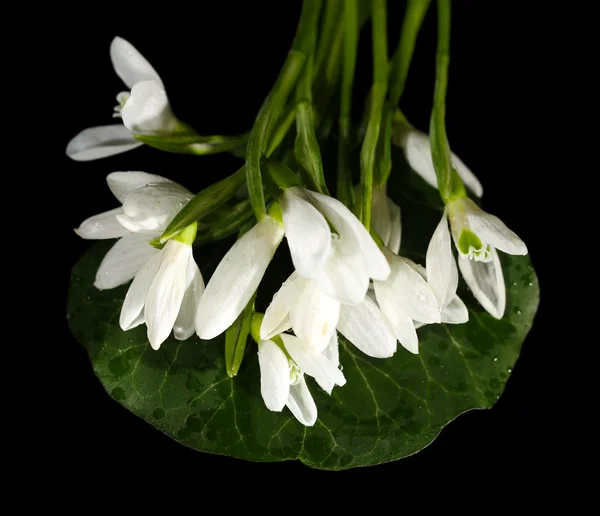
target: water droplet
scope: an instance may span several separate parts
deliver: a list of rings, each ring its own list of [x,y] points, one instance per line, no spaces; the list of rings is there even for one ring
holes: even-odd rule
[[[127,359],[124,354],[120,354],[115,357],[109,361],[108,367],[110,372],[114,375],[119,378],[123,376],[128,372],[130,367]]]
[[[193,417],[188,417],[186,421],[186,426],[193,432],[201,431],[203,427],[203,425],[200,419],[192,416]]]
[[[102,227],[101,223],[97,222],[95,225],[96,228],[100,228]]]
[[[165,414],[165,410],[161,408],[156,408],[153,413],[153,417],[158,420],[164,418]]]
[[[340,365],[339,369],[341,370],[339,371],[343,371],[343,365]]]
[[[512,286],[516,287],[517,286],[517,282],[515,281],[513,281],[512,284]]]
[[[493,361],[496,362],[498,361],[498,357],[494,357]]]
[[[510,367],[508,370],[508,373],[511,373],[512,371],[512,370]]]
[[[533,284],[534,283],[530,282],[529,281],[528,286],[533,286]]]

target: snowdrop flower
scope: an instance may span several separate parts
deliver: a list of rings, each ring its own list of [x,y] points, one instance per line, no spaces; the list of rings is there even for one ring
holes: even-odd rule
[[[525,255],[528,251],[525,243],[498,218],[484,211],[469,198],[464,197],[454,200],[447,205],[443,213],[442,218],[432,237],[427,254],[427,272],[441,307],[454,298],[458,281],[455,261],[452,252],[448,227],[449,220],[452,238],[459,253],[459,265],[462,275],[474,296],[491,315],[499,319],[504,315],[506,294],[501,264],[496,249],[514,255]],[[437,278],[432,278],[432,274],[436,274]]]
[[[429,136],[413,127],[409,127],[404,124],[397,124],[394,128],[393,139],[394,143],[401,147],[403,151],[407,161],[413,170],[419,174],[428,184],[437,189],[437,178],[433,164]],[[451,157],[452,165],[456,170],[466,187],[470,189],[477,197],[483,196],[483,189],[481,183],[465,164],[452,152]]]
[[[157,350],[173,329],[176,340],[187,340],[194,332],[194,319],[197,306],[204,290],[204,282],[198,267],[193,258],[192,246],[198,224],[194,223],[165,244],[164,248],[148,260],[135,277],[125,297],[120,316],[120,326],[125,331],[146,323],[148,339],[153,349]]]
[[[197,309],[196,320],[196,330],[199,337],[206,340],[212,339],[224,332],[236,319],[245,307],[256,290],[277,248],[283,239],[284,233],[281,223],[268,215],[264,220],[257,224],[247,232],[231,247],[217,267],[206,287]]]
[[[159,236],[183,205],[192,197],[191,193],[180,185],[160,176],[143,172],[112,172],[106,179],[110,189],[122,206],[86,219],[75,231],[83,239],[118,239],[103,259],[96,274],[94,285],[101,290],[114,288],[130,281],[147,261],[159,251],[147,243],[153,238]]]
[[[306,384],[304,373],[314,377],[321,387],[330,394],[334,385],[343,386],[346,382],[344,376],[339,367],[339,360],[337,335],[332,336],[327,352],[317,353],[307,348],[301,340],[294,336],[283,333],[280,335],[283,346],[281,347],[272,340],[260,340],[258,346],[259,365],[261,374],[261,394],[268,410],[280,412],[286,405],[299,422],[307,426],[313,426],[317,417],[317,408]]]
[[[286,281],[275,295],[264,316],[260,330],[260,339],[267,340],[291,328],[307,347],[314,353],[326,353],[330,347],[332,339],[336,338],[336,329],[365,354],[378,358],[392,357],[396,350],[396,340],[380,309],[369,297],[365,297],[360,303],[353,305],[342,304],[321,291],[318,281],[301,277],[296,270]]]
[[[115,109],[115,116],[122,116],[123,124],[99,126],[85,129],[73,138],[67,146],[66,153],[69,157],[77,161],[87,161],[106,157],[133,149],[144,144],[134,138],[133,133],[152,134],[172,133],[180,123],[173,114],[168,101],[161,78],[150,64],[133,45],[119,37],[115,37],[110,46],[110,55],[113,66],[117,74],[131,91],[118,93],[117,98],[119,104]]]
[[[280,200],[285,233],[296,272],[304,278],[316,280],[322,292],[337,301],[347,304],[358,304],[365,298],[370,278],[382,280],[386,279],[390,272],[390,268],[382,252],[361,223],[343,203],[331,197],[297,187],[293,187],[285,190]]]

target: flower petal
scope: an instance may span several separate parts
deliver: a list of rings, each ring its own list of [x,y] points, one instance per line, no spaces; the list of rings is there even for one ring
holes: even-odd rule
[[[406,350],[414,354],[418,354],[418,338],[413,320],[400,309],[392,304],[386,295],[377,299],[380,308],[387,320],[396,338]]]
[[[392,272],[387,282],[374,281],[376,296],[378,300],[384,300],[396,309],[402,311],[412,319],[427,323],[439,323],[441,318],[436,299],[431,288],[419,272],[414,268],[415,264],[410,260],[393,255],[390,251],[386,250],[386,254],[390,261]]]
[[[315,352],[307,345],[297,337],[284,333],[280,335],[287,350],[293,360],[304,373],[319,379],[331,381],[340,386],[345,384],[346,380],[341,370],[320,353]]]
[[[67,156],[76,161],[88,161],[103,158],[131,150],[144,144],[136,140],[132,136],[131,131],[121,124],[118,125],[98,126],[86,129],[77,134],[68,144],[66,150]]]
[[[220,335],[232,324],[247,304],[258,286],[274,254],[284,235],[283,229],[278,222],[268,217],[252,228],[239,239],[230,249],[219,264],[210,280],[200,301],[196,318],[196,330],[200,338],[208,340]]]
[[[428,282],[434,294],[440,309],[442,309],[450,303],[455,296],[458,284],[458,271],[452,249],[450,232],[448,228],[447,210],[444,210],[442,218],[433,234],[428,247],[426,257],[426,266]]]
[[[149,259],[159,252],[157,249],[149,245],[147,236],[136,234],[128,234],[117,241],[111,248],[105,256],[100,265],[96,274],[94,285],[99,290],[111,289],[126,283],[135,277]]]
[[[151,65],[131,43],[120,37],[115,37],[111,43],[110,48],[110,55],[113,66],[117,74],[130,89],[138,82],[142,81],[153,80],[159,83],[163,88],[161,79],[157,73]]]
[[[306,278],[314,278],[331,253],[331,231],[327,222],[321,213],[310,203],[295,193],[301,188],[294,187],[285,190],[279,201],[282,209],[284,227],[293,263],[296,270],[300,275]]]
[[[260,339],[267,340],[291,328],[291,320],[289,316],[290,308],[297,298],[298,287],[298,283],[301,278],[294,271],[282,285],[278,292],[274,296],[270,304],[266,310],[260,329]]]
[[[363,300],[369,286],[369,277],[362,254],[347,254],[345,253],[340,241],[334,242],[334,252],[324,266],[316,279],[322,291],[332,298],[342,303],[351,304],[356,304]]]
[[[313,280],[304,280],[298,283],[298,288],[296,302],[291,305],[290,313],[292,326],[295,334],[299,338],[315,352],[320,353],[328,346],[337,324],[339,316],[340,303],[322,292],[317,281]]]
[[[339,344],[338,340],[337,331],[334,331],[331,337],[330,342],[326,349],[323,352],[323,354],[334,366],[339,367]],[[324,390],[330,395],[335,385],[333,381],[319,377],[314,377],[319,386]]]
[[[317,418],[317,408],[312,396],[306,384],[304,377],[302,377],[299,383],[290,387],[288,399],[286,404],[292,413],[300,423],[306,426],[313,426]]]
[[[121,114],[124,126],[131,130],[133,133],[144,134],[166,134],[174,132],[180,123],[173,113],[166,94],[161,84],[154,81],[143,81],[134,85],[129,96],[122,109]]]
[[[144,315],[148,331],[148,338],[153,349],[158,349],[171,332],[181,308],[182,302],[186,289],[186,274],[192,249],[191,245],[174,240],[169,240],[161,252],[161,265],[149,289],[144,310]]]
[[[429,135],[415,129],[408,132],[404,137],[402,143],[406,159],[413,170],[418,174],[431,186],[437,189],[437,179],[432,159]],[[451,153],[452,164],[463,181],[466,187],[470,189],[477,197],[481,197],[483,193],[483,188],[477,178],[455,154]]]
[[[76,234],[82,238],[87,239],[109,239],[122,237],[129,233],[127,229],[121,225],[117,219],[117,215],[122,213],[123,209],[120,207],[115,209],[92,216],[81,223],[79,227],[75,229]]]
[[[394,203],[388,198],[390,214],[392,221],[391,230],[389,240],[386,245],[393,253],[398,254],[400,249],[401,243],[401,233],[402,229],[401,222],[401,211],[399,206]]]
[[[197,308],[205,287],[202,275],[195,261],[192,253],[190,253],[186,275],[186,283],[185,292],[178,315],[173,328],[175,338],[179,340],[185,340],[192,336],[195,332],[195,316]]]
[[[459,266],[464,279],[474,296],[487,312],[497,319],[501,319],[504,314],[506,302],[506,290],[502,268],[497,251],[492,246],[491,251],[491,262],[480,262],[461,257],[459,259]]]
[[[386,319],[378,306],[368,295],[364,301],[356,305],[341,305],[340,314],[337,330],[361,351],[369,356],[377,358],[389,358],[396,352],[397,346],[396,339]]]
[[[146,231],[163,231],[174,217],[194,195],[178,183],[170,182],[164,182],[157,184],[151,184],[134,190],[127,194],[123,202],[124,215],[135,225]],[[120,216],[119,220],[124,223],[124,219]]]
[[[261,340],[258,345],[258,356],[260,371],[261,394],[264,402],[267,408],[272,411],[280,412],[286,404],[289,395],[290,387],[290,374],[289,361],[285,354],[277,344],[270,340]]]
[[[148,260],[142,267],[136,275],[127,292],[120,314],[120,327],[125,331],[138,325],[140,316],[143,316],[143,310],[150,287],[159,269],[161,262],[161,253],[158,252]]]
[[[524,242],[497,217],[484,211],[470,199],[464,199],[463,201],[466,211],[468,222],[473,232],[484,242],[500,250],[512,255],[525,255],[529,252]]]
[[[441,314],[441,323],[460,324],[468,322],[469,318],[468,310],[466,306],[462,300],[456,295],[451,302],[444,309]]]
[[[362,224],[356,217],[342,202],[329,196],[310,191],[309,193],[313,200],[316,206],[325,216],[334,227],[339,235],[341,241],[347,239],[352,241],[357,250],[363,255],[369,276],[374,279],[385,280],[388,276],[390,272],[389,264],[378,246]]]
[[[106,178],[108,186],[111,191],[122,204],[126,196],[126,195],[135,190],[149,184],[164,183],[172,183],[172,181],[159,175],[138,171],[128,171],[126,172],[111,172]]]

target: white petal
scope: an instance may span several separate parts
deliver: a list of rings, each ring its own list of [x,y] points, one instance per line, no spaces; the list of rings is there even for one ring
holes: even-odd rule
[[[342,305],[340,309],[340,316],[337,329],[343,335],[363,353],[376,358],[384,358],[391,357],[396,351],[397,347],[396,338],[393,334],[389,324],[378,306],[370,297],[365,297],[364,301],[356,305]]]
[[[342,372],[331,362],[323,355],[314,351],[297,337],[283,333],[281,336],[286,349],[294,361],[303,372],[311,376],[325,380],[331,381],[340,386],[345,384],[346,380]]]
[[[290,387],[288,399],[286,404],[292,413],[300,423],[306,426],[313,426],[317,418],[317,408],[303,376],[299,383]]]
[[[334,366],[339,367],[339,344],[338,340],[337,331],[334,331],[331,337],[330,342],[326,349],[324,350],[323,354]],[[335,384],[333,381],[317,377],[315,379],[320,387],[325,390],[330,396],[332,391]]]
[[[150,64],[132,44],[120,37],[115,37],[111,43],[110,48],[110,56],[115,70],[117,74],[130,89],[139,81],[153,80],[157,82],[162,86],[162,82],[159,76]]]
[[[195,316],[197,308],[205,287],[202,275],[195,261],[192,253],[190,253],[186,275],[186,287],[180,310],[173,328],[175,338],[179,340],[186,340],[194,334],[195,330]]]
[[[389,247],[389,243],[392,229],[392,218],[390,212],[390,208],[385,187],[373,187],[371,218],[371,224],[373,228],[377,233],[383,242],[385,246]]]
[[[134,234],[128,234],[117,241],[106,254],[99,267],[95,277],[94,286],[100,290],[111,289],[126,283],[135,277],[149,259],[159,252],[156,248],[152,247],[148,242],[148,238],[144,235]]]
[[[192,250],[191,246],[175,240],[169,240],[161,252],[161,265],[149,289],[144,310],[144,316],[148,331],[148,338],[153,349],[158,349],[171,332],[178,316],[186,289],[186,275],[189,261]]]
[[[286,404],[290,389],[290,371],[288,359],[283,351],[272,340],[261,340],[258,345],[258,356],[260,371],[261,394],[264,402],[269,410],[280,412]]]
[[[150,287],[159,269],[161,261],[161,253],[159,252],[150,258],[142,267],[135,277],[127,292],[120,314],[120,327],[125,331],[138,325],[140,315],[143,315],[143,310]]]
[[[120,224],[116,216],[124,211],[120,207],[94,216],[87,219],[80,224],[79,228],[74,229],[78,236],[85,239],[107,239],[118,238],[128,234],[128,230]]]
[[[411,168],[421,176],[428,184],[437,189],[437,179],[432,159],[429,135],[417,130],[411,130],[405,136],[403,142],[405,156]],[[463,181],[466,187],[470,189],[476,196],[481,197],[483,193],[483,189],[481,184],[475,176],[455,154],[451,153],[452,164]]]
[[[525,255],[529,252],[524,242],[497,217],[486,212],[479,208],[471,199],[464,199],[463,203],[466,209],[468,222],[472,230],[483,242],[509,254],[516,255]]]
[[[283,229],[277,221],[269,217],[253,227],[238,240],[227,253],[217,267],[207,286],[199,305],[196,317],[196,330],[200,338],[208,340],[220,335],[232,324],[247,304],[258,286],[274,254],[284,235]]]
[[[291,328],[291,321],[289,315],[291,305],[296,302],[298,288],[297,284],[300,279],[295,271],[282,285],[278,292],[274,296],[271,303],[266,310],[260,329],[260,339],[267,340]]]
[[[387,295],[377,299],[380,308],[387,320],[396,338],[406,350],[414,354],[418,354],[418,338],[413,320],[400,309],[389,301]]]
[[[299,188],[295,187],[287,189],[281,197],[280,202],[282,210],[284,227],[293,263],[296,270],[301,276],[308,278],[314,278],[331,253],[331,231],[327,222],[321,213],[310,203],[295,193]]]
[[[337,324],[339,316],[340,303],[322,292],[319,283],[314,280],[304,280],[298,283],[297,300],[291,306],[290,312],[292,327],[296,335],[316,353],[320,353],[328,346]]]
[[[369,284],[369,277],[364,259],[360,253],[348,254],[345,252],[344,243],[340,240],[333,242],[334,250],[331,256],[322,269],[316,280],[324,293],[342,303],[351,304],[355,304],[361,302],[366,294]]]
[[[392,272],[387,282],[374,281],[375,292],[378,300],[385,299],[387,303],[403,312],[412,319],[427,323],[439,323],[441,319],[436,299],[431,288],[418,271],[413,268],[413,262],[405,258],[398,257],[386,250],[386,254],[390,261]]]
[[[137,189],[149,184],[164,183],[172,183],[172,181],[159,175],[136,171],[129,171],[125,172],[111,172],[106,178],[107,183],[110,190],[122,204],[127,194]]]
[[[193,196],[187,189],[174,182],[151,184],[134,190],[127,194],[123,202],[124,215],[138,227],[147,231],[163,231],[174,217]],[[126,222],[123,218],[119,218],[122,224]]]
[[[457,296],[455,296],[452,301],[444,309],[441,314],[441,323],[460,324],[468,322],[469,318],[468,310],[466,306],[462,300]]]
[[[144,144],[136,140],[132,136],[131,131],[121,124],[120,125],[98,126],[86,129],[77,134],[68,144],[66,150],[67,156],[76,161],[88,161],[103,158],[131,150]]]
[[[459,266],[464,279],[475,297],[483,307],[487,311],[494,317],[498,319],[502,318],[504,314],[506,302],[506,291],[502,268],[497,251],[492,246],[491,251],[492,260],[486,263],[459,257]]]
[[[433,234],[428,247],[426,257],[426,266],[428,282],[434,294],[440,309],[442,309],[448,305],[455,296],[458,284],[458,271],[452,249],[450,232],[448,228],[447,211],[445,208],[442,218]]]
[[[390,236],[388,243],[386,245],[393,253],[398,254],[400,249],[401,243],[401,234],[402,230],[401,221],[401,212],[400,207],[391,201],[391,199],[388,199],[390,214],[392,221]]]
[[[474,195],[478,197],[482,197],[483,193],[483,188],[480,182],[470,169],[464,164],[456,154],[451,153],[452,158],[452,163],[457,172],[461,178],[464,184],[468,189],[472,191]]]
[[[359,252],[363,255],[369,276],[374,279],[384,280],[388,277],[390,270],[387,260],[378,246],[362,224],[350,210],[342,203],[338,200],[328,196],[314,192],[309,192],[317,207],[325,216],[334,227],[342,240],[348,239],[353,241]]]
[[[176,130],[179,123],[172,111],[166,93],[161,85],[154,81],[144,81],[134,85],[129,96],[122,109],[121,114],[124,126],[131,130],[133,133],[144,134],[167,134]]]

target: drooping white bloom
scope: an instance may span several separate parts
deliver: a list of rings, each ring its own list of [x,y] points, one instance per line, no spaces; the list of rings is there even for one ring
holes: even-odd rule
[[[79,161],[95,160],[131,150],[144,144],[133,137],[132,133],[153,134],[161,134],[173,132],[179,122],[172,113],[161,79],[149,62],[142,56],[136,48],[123,38],[115,37],[110,46],[110,56],[115,71],[131,92],[122,92],[117,95],[119,105],[115,108],[116,116],[122,116],[123,124],[97,126],[83,130],[72,139],[67,146],[66,153],[70,158]]]
[[[320,386],[330,394],[334,385],[343,386],[346,381],[339,367],[338,343],[336,333],[332,336],[330,344],[323,353],[317,353],[307,347],[301,340],[294,336],[282,333],[280,336],[286,352],[271,339],[260,340],[258,346],[259,363],[261,375],[261,394],[268,410],[280,412],[286,405],[299,422],[307,426],[313,426],[317,417],[317,408],[304,379],[304,373],[314,377]]]
[[[293,263],[298,274],[304,278],[316,280],[322,292],[342,303],[349,304],[357,304],[363,300],[367,291],[370,278],[383,280],[389,275],[390,269],[383,253],[361,223],[343,203],[331,197],[297,187],[292,187],[285,190],[280,200],[286,237],[289,245]]]
[[[143,172],[112,172],[106,179],[110,189],[122,206],[88,218],[75,231],[81,237],[87,239],[119,239],[103,259],[97,272],[94,284],[100,290],[115,288],[131,280],[145,263],[159,251],[148,244],[149,240],[159,236],[179,210],[193,195],[180,185],[160,176]]]
[[[450,234],[459,253],[459,266],[465,280],[475,297],[493,317],[502,318],[505,307],[506,293],[500,261],[496,251],[498,249],[512,255],[524,255],[528,252],[525,243],[498,218],[484,211],[471,200],[465,197],[450,202],[445,209],[440,222],[434,233],[427,252],[427,269],[429,280],[441,306],[453,299],[456,291],[457,277],[455,282],[456,267],[450,241]],[[451,231],[447,228],[449,220]],[[448,279],[451,274],[453,279]]]
[[[283,239],[284,233],[280,223],[268,215],[264,220],[257,224],[240,238],[230,249],[219,264],[208,283],[204,294],[199,304],[196,317],[196,330],[200,338],[207,340],[212,339],[224,332],[236,319],[247,304],[257,288],[277,248]]]
[[[412,169],[416,172],[432,187],[437,188],[437,178],[433,164],[429,136],[426,134],[412,127],[408,127],[403,124],[398,124],[394,129],[393,139],[394,143],[401,147],[408,162]],[[451,153],[451,159],[452,165],[456,170],[466,187],[470,189],[477,197],[483,196],[483,189],[481,183],[465,164],[453,153]]]
[[[145,323],[149,341],[153,349],[157,350],[173,330],[177,340],[185,340],[193,334],[195,329],[194,320],[197,306],[204,290],[204,282],[198,267],[194,260],[191,243],[179,241],[175,238],[167,242],[162,250],[148,260],[135,277],[125,297],[120,316],[120,326],[125,331]]]

